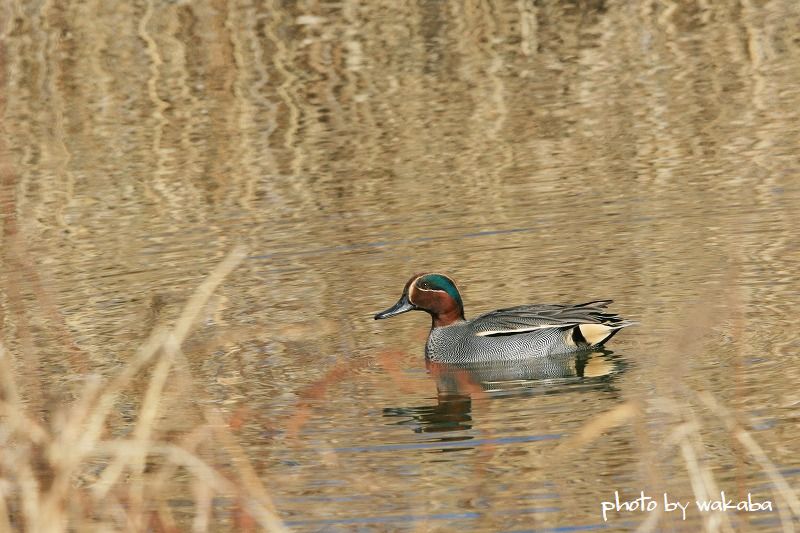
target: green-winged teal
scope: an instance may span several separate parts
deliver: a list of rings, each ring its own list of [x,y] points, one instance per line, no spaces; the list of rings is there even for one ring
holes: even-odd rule
[[[465,319],[461,296],[453,280],[443,274],[430,273],[414,275],[405,285],[402,296],[394,306],[374,316],[375,320],[387,318],[412,310],[424,310],[432,316],[432,325],[426,345],[425,355],[429,360],[450,363],[466,363],[522,359],[574,352],[603,345],[621,329],[634,323],[604,310],[613,300],[599,300],[576,305],[554,304],[542,304],[526,305],[493,311],[469,320]]]

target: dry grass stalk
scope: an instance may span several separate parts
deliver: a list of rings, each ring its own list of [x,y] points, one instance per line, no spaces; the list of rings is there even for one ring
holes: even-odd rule
[[[271,531],[285,531],[268,495],[219,413],[206,413],[211,432],[205,427],[194,430],[185,441],[189,448],[155,440],[155,426],[160,416],[165,387],[176,357],[182,357],[180,349],[212,293],[245,256],[244,249],[236,248],[214,270],[193,294],[173,328],[155,330],[133,359],[119,374],[106,384],[95,378],[88,379],[78,400],[55,415],[49,426],[42,426],[26,414],[26,406],[17,387],[12,366],[4,349],[0,344],[0,390],[3,399],[0,405],[0,440],[5,452],[0,460],[2,475],[0,482],[0,531],[22,526],[31,531],[64,531],[82,527],[86,524],[112,530],[144,530],[155,511],[161,527],[173,527],[175,522],[164,499],[159,497],[178,466],[192,473],[195,502],[194,531],[207,531],[211,523],[211,502],[214,494],[234,494],[260,528]],[[155,362],[131,439],[103,440],[108,418],[119,396],[155,358]],[[204,462],[193,452],[202,438],[213,434],[224,443],[224,451],[233,455],[234,473],[244,483],[236,483]],[[73,486],[92,459],[109,461],[90,491]],[[146,458],[160,456],[166,463],[156,475],[145,474]],[[127,501],[118,501],[119,488],[127,489]],[[123,481],[125,472],[130,472],[130,479]]]
[[[556,446],[554,452],[561,455],[568,451],[583,447],[599,438],[609,431],[619,426],[626,424],[633,418],[641,415],[641,407],[638,402],[627,402],[615,407],[596,416],[582,426],[580,430],[574,435],[559,442]]]
[[[688,473],[691,486],[696,500],[701,501],[706,501],[710,499],[712,494],[718,493],[717,485],[709,468],[700,459],[703,447],[699,432],[700,424],[693,423],[689,426],[694,430],[685,432],[678,443]],[[722,531],[734,531],[725,513],[716,511],[711,513],[703,513],[704,531],[711,532]]]
[[[697,394],[701,401],[707,405],[712,411],[718,415],[729,430],[759,464],[770,480],[776,495],[781,497],[789,508],[796,519],[800,519],[800,500],[797,494],[792,489],[761,447],[748,431],[739,426],[728,410],[723,406],[708,392]]]
[[[711,468],[702,460],[707,448],[702,439],[706,429],[693,404],[705,405],[754,459],[771,480],[776,498],[785,502],[787,506],[776,505],[784,531],[794,531],[793,520],[800,518],[800,499],[752,436],[737,423],[733,415],[708,392],[697,392],[680,379],[675,379],[652,398],[630,400],[590,421],[573,436],[561,442],[557,450],[563,452],[586,446],[608,432],[632,419],[640,418],[652,420],[649,413],[660,412],[667,415],[671,429],[659,446],[657,456],[665,456],[675,448],[679,451],[695,498],[699,501],[708,501],[721,493]],[[701,353],[709,331],[725,317],[731,317],[734,338],[740,338],[744,331],[742,305],[737,295],[716,287],[717,291],[725,294],[723,301],[712,304],[698,304],[684,324],[675,329],[681,333],[663,353],[671,374],[677,377],[684,354]],[[728,513],[717,511],[702,515],[704,531],[734,531]],[[658,531],[665,513],[658,511],[651,513],[638,525],[637,532]],[[727,280],[732,286],[737,272],[731,271]],[[702,301],[714,302],[710,296]],[[640,404],[641,408],[633,409]]]

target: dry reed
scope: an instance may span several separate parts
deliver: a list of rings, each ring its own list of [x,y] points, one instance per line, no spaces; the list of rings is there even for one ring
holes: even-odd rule
[[[106,383],[95,376],[88,378],[77,400],[53,415],[48,423],[39,423],[22,397],[7,350],[0,343],[0,445],[4,449],[0,461],[0,533],[19,529],[48,532],[94,529],[108,531],[171,530],[177,527],[166,502],[166,492],[175,473],[181,468],[190,474],[195,516],[191,524],[196,532],[211,530],[212,497],[223,496],[237,503],[252,524],[269,531],[286,531],[265,489],[221,413],[209,407],[204,413],[205,422],[181,438],[162,439],[156,428],[158,419],[165,411],[165,385],[183,357],[181,347],[213,292],[245,257],[244,249],[236,248],[222,261],[196,290],[173,327],[156,329],[124,368]],[[133,380],[149,371],[149,378],[130,438],[109,438],[109,417],[119,396],[129,388]],[[220,443],[218,451],[229,455],[231,467],[224,472],[208,464],[195,452],[202,440]],[[90,466],[99,460],[104,467],[95,482],[82,483]],[[160,466],[147,469],[150,460]]]
[[[677,453],[682,461],[692,493],[697,501],[709,501],[720,495],[720,486],[707,460],[709,448],[703,437],[721,426],[730,436],[741,444],[744,452],[757,463],[770,482],[782,531],[795,532],[794,526],[800,519],[800,499],[756,439],[714,395],[707,391],[696,390],[682,379],[680,366],[687,356],[702,353],[714,324],[727,317],[731,321],[733,338],[743,337],[743,307],[736,295],[714,286],[718,293],[724,294],[723,299],[715,304],[710,296],[702,300],[704,304],[697,304],[685,321],[674,328],[679,333],[664,345],[657,364],[667,365],[658,371],[672,377],[668,384],[657,388],[657,394],[647,398],[637,397],[599,414],[556,446],[556,458],[585,448],[625,425],[641,428],[650,425],[664,430],[667,436],[655,447],[656,453],[649,455],[646,450],[651,446],[651,436],[639,435],[639,460],[646,462],[654,477],[654,484],[664,486],[668,475],[659,469],[660,462],[650,460],[654,457],[670,457]],[[702,512],[703,532],[731,532],[736,529],[728,513],[723,511]],[[651,532],[670,528],[663,523],[665,515],[660,505],[637,526],[637,533]],[[736,272],[729,272],[727,279],[732,282],[736,280]]]

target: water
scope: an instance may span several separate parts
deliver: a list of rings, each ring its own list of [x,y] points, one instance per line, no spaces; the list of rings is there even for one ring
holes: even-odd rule
[[[245,244],[249,256],[216,293],[184,350],[196,388],[168,388],[158,425],[160,437],[171,438],[199,422],[198,406],[211,406],[242,422],[235,434],[288,527],[301,531],[575,531],[635,529],[653,514],[612,512],[604,523],[600,504],[619,493],[696,500],[688,448],[719,489],[739,500],[748,493],[790,512],[759,463],[699,393],[709,392],[751,436],[795,491],[800,478],[797,310],[800,202],[800,49],[796,1],[734,4],[657,2],[343,3],[8,3],[2,14],[2,331],[27,396],[44,396],[43,417],[74,397],[84,374],[116,375],[157,324],[171,324],[196,286],[235,244]],[[463,379],[430,371],[422,358],[429,318],[416,312],[376,323],[371,315],[394,303],[412,272],[446,271],[460,283],[468,317],[507,305],[614,298],[613,310],[640,323],[582,362],[584,371],[547,379],[534,375]],[[142,380],[115,407],[115,432],[130,432],[147,380]],[[769,532],[783,527],[774,513],[725,513],[732,527]],[[708,515],[690,509],[686,521],[664,514],[651,527],[684,531],[715,527]],[[192,524],[192,495],[186,490],[168,499],[179,524]],[[228,494],[214,502],[213,527],[237,529]]]

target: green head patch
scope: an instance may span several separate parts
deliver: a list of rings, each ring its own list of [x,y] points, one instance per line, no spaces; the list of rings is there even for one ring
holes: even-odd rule
[[[458,306],[464,308],[460,294],[453,281],[445,275],[439,274],[426,274],[418,279],[416,284],[420,289],[427,290],[437,290],[446,292],[458,305]]]

